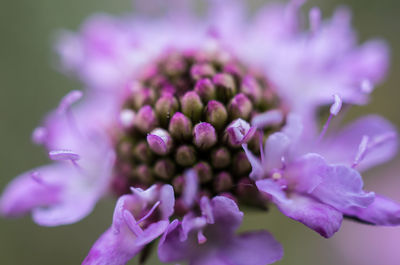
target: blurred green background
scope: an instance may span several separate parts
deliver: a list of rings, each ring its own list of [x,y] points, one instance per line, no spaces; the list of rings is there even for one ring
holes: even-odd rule
[[[47,111],[56,106],[60,98],[69,90],[82,88],[79,83],[57,72],[52,47],[52,43],[58,29],[65,28],[76,30],[87,16],[96,12],[120,13],[129,11],[131,7],[131,0],[34,0],[0,0],[0,164],[0,186],[1,190],[14,176],[24,171],[47,162],[45,151],[30,143],[30,133]],[[250,228],[268,228],[285,247],[285,258],[278,264],[353,265],[400,265],[400,228],[379,228],[344,222],[342,229],[330,240],[324,239],[302,225],[283,217],[278,211],[274,210],[268,214],[252,213],[246,215],[243,230]],[[55,228],[44,228],[36,226],[28,217],[15,220],[0,219],[0,264],[18,265],[23,264],[80,264],[95,240],[111,223],[114,201],[108,200],[100,203],[89,217],[74,225]],[[381,37],[386,39],[392,48],[392,66],[387,81],[374,92],[373,100],[368,107],[353,108],[351,115],[356,116],[370,112],[383,114],[398,126],[400,125],[398,84],[400,84],[400,19],[398,15],[400,4],[397,0],[360,0],[342,1],[331,0],[327,1],[311,1],[304,7],[307,9],[314,4],[321,6],[325,17],[330,15],[334,7],[343,4],[351,7],[354,15],[353,23],[362,41],[372,37]],[[400,201],[400,168],[398,159],[370,172],[365,177],[367,187],[386,194]],[[148,264],[159,264],[154,255]],[[255,7],[264,1],[259,0],[250,2]],[[135,260],[129,264],[136,264]]]

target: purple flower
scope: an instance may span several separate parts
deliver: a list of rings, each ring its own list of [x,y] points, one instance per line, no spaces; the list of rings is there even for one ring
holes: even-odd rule
[[[58,109],[49,115],[43,126],[34,131],[33,140],[38,143],[45,145],[49,152],[49,157],[54,163],[31,170],[19,176],[7,186],[0,200],[0,211],[3,216],[14,217],[20,216],[31,212],[36,223],[46,226],[53,226],[73,223],[80,220],[90,213],[99,199],[107,193],[111,182],[111,172],[114,165],[115,155],[111,147],[110,139],[101,130],[100,126],[105,120],[102,114],[110,114],[107,108],[94,112],[92,102],[86,102],[75,108],[71,108],[71,104],[80,98],[79,93],[73,91],[62,100]]]
[[[120,265],[124,264],[131,259],[147,245],[161,235],[167,228],[169,223],[168,218],[173,214],[174,202],[174,194],[173,189],[170,185],[158,186],[155,185],[146,190],[136,189],[132,189],[132,194],[123,195],[118,200],[114,212],[112,225],[97,241],[82,264],[88,265],[92,264],[101,265],[111,264]]]
[[[187,261],[192,265],[221,264],[228,264],[237,265],[241,264],[258,265],[272,264],[282,258],[283,252],[282,248],[268,232],[262,231],[244,233],[237,236],[235,233],[242,221],[243,213],[239,211],[238,207],[231,199],[221,196],[216,196],[211,201],[204,196],[200,201],[201,213],[200,217],[192,213],[185,215],[182,221],[175,220],[170,224],[162,238],[159,245],[158,252],[160,259],[165,262]]]
[[[248,205],[265,210],[270,199],[287,215],[303,223],[327,238],[337,231],[344,215],[373,224],[394,225],[399,223],[399,206],[386,198],[363,190],[363,183],[359,171],[387,161],[396,153],[397,145],[395,130],[382,118],[371,116],[360,120],[336,134],[327,130],[331,119],[339,113],[343,103],[365,104],[372,89],[384,76],[387,64],[386,47],[379,42],[370,42],[358,48],[346,14],[339,10],[331,20],[322,23],[320,11],[314,7],[310,12],[310,31],[302,31],[298,25],[299,9],[303,1],[294,0],[285,5],[273,5],[260,10],[253,19],[247,19],[243,2],[231,0],[210,1],[209,9],[203,17],[194,12],[194,1],[177,1],[161,4],[166,8],[164,16],[156,17],[145,10],[157,8],[153,1],[138,3],[138,13],[119,18],[98,14],[86,22],[79,33],[63,32],[57,45],[63,68],[77,75],[88,88],[82,101],[83,92],[73,91],[63,98],[59,106],[32,135],[34,142],[45,146],[53,163],[21,175],[7,187],[0,201],[0,212],[6,216],[17,216],[31,212],[35,221],[42,225],[60,225],[75,222],[89,214],[99,199],[110,193],[118,198],[111,227],[94,244],[83,264],[124,264],[160,236],[159,255],[163,261],[188,261],[193,264],[271,264],[282,257],[282,248],[266,231],[234,234],[243,220],[237,205]],[[333,94],[334,100],[329,119],[320,136],[316,138],[317,108],[330,102]],[[172,215],[178,219],[170,223],[169,219]]]
[[[330,237],[338,230],[341,224],[343,215],[362,220],[369,223],[380,225],[400,225],[399,210],[400,205],[374,193],[363,191],[363,183],[360,173],[355,169],[362,166],[366,168],[388,160],[394,156],[397,143],[396,133],[392,125],[380,117],[373,116],[365,117],[338,132],[321,140],[321,137],[315,140],[307,138],[307,130],[303,129],[300,117],[292,114],[288,116],[287,124],[282,130],[269,136],[261,153],[261,159],[257,158],[247,149],[246,145],[243,146],[253,167],[251,175],[258,189],[269,196],[282,212],[289,217],[303,223],[325,237]],[[368,143],[360,139],[371,139]],[[330,110],[335,113],[335,108]]]

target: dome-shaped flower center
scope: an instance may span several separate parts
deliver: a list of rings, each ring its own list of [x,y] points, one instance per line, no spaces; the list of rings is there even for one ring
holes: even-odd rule
[[[260,132],[249,127],[251,119],[256,115],[271,110],[282,108],[281,103],[265,77],[254,69],[249,68],[227,53],[216,52],[192,51],[178,52],[169,50],[151,64],[147,66],[133,84],[121,112],[121,122],[123,129],[118,136],[117,149],[118,156],[114,189],[117,194],[128,193],[131,186],[146,188],[155,183],[168,183],[172,184],[178,197],[182,194],[185,184],[184,172],[189,169],[194,169],[197,174],[201,192],[208,195],[229,194],[236,198],[250,202],[256,197],[257,191],[252,186],[249,177],[251,167],[241,146],[245,141],[253,153],[259,153]],[[280,128],[280,125],[266,129],[262,134],[268,134]],[[238,130],[229,130],[233,126]]]

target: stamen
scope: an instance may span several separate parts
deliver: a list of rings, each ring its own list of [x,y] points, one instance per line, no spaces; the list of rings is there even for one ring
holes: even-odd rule
[[[135,223],[138,225],[144,221],[149,217],[150,217],[150,216],[160,204],[162,202],[158,201],[157,201],[145,216],[144,216],[138,221]]]
[[[263,132],[261,131],[259,131],[259,139],[260,153],[261,161],[263,164],[264,160],[264,152],[263,137]]]
[[[374,86],[373,85],[370,81],[371,80],[365,79],[361,81],[361,91],[365,93],[365,94],[369,94],[374,90]]]
[[[257,115],[252,119],[251,124],[259,129],[262,129],[266,127],[278,125],[282,123],[284,118],[284,116],[281,110],[275,109],[277,110],[271,110],[261,114]]]
[[[198,230],[197,236],[198,242],[199,244],[203,244],[206,243],[207,239],[204,234],[202,230],[200,230],[199,232]]]
[[[54,150],[49,152],[49,158],[52,160],[58,161],[63,160],[69,160],[73,162],[79,160],[80,158],[80,156],[70,150]]]
[[[335,116],[339,113],[342,106],[342,101],[339,95],[338,94],[334,94],[333,96],[334,98],[334,102],[331,107],[330,110],[330,114],[327,121],[324,126],[318,139],[318,143],[320,142],[326,133],[333,117],[334,116]]]
[[[48,133],[46,128],[44,127],[39,127],[35,128],[32,134],[32,140],[34,143],[39,145],[44,143],[47,137],[47,133]]]
[[[352,165],[352,168],[355,168],[364,158],[368,148],[369,137],[365,135],[362,138],[361,142],[358,148],[358,151],[355,157],[354,161]]]
[[[309,15],[309,17],[311,34],[314,35],[315,35],[318,30],[319,30],[321,22],[321,12],[319,8],[318,7],[314,7],[310,10]]]
[[[123,216],[124,220],[128,227],[137,237],[141,236],[144,232],[143,231],[140,227],[139,224],[138,226],[134,217],[130,211],[126,210],[123,211]]]
[[[70,92],[65,96],[63,97],[59,105],[58,110],[57,110],[59,114],[63,114],[63,113],[67,112],[71,105],[73,104],[82,98],[83,94],[82,91],[76,90],[74,90]]]

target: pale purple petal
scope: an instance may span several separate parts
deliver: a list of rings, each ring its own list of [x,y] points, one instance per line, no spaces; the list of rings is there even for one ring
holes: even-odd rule
[[[15,178],[4,190],[0,200],[0,209],[1,215],[8,217],[16,217],[27,214],[37,207],[44,207],[53,205],[59,202],[62,189],[62,186],[57,183],[47,182],[48,176],[58,176],[62,167],[54,165],[50,165],[35,169],[31,172],[27,172]],[[38,171],[38,176],[34,177]],[[45,179],[42,178],[44,174]]]
[[[389,199],[381,195],[376,195],[373,203],[366,208],[352,207],[348,209],[344,210],[344,214],[352,218],[355,218],[365,222],[377,225],[386,226],[394,226],[400,224],[400,204]]]
[[[265,231],[254,231],[250,232],[244,233],[232,240],[231,244],[227,245],[226,248],[222,248],[217,255],[224,258],[222,259],[230,262],[222,264],[247,265],[262,265],[271,264],[281,259],[283,255],[283,249],[281,245],[275,240],[271,234]]]
[[[160,200],[161,204],[160,207],[162,215],[162,219],[166,219],[170,217],[173,214],[174,210],[175,200],[173,187],[170,185],[163,185],[160,191]]]
[[[198,187],[198,178],[197,173],[193,170],[188,170],[185,174],[185,183],[182,198],[184,203],[187,207],[191,207],[195,201],[196,197],[197,197]]]
[[[284,157],[286,152],[290,146],[291,142],[289,138],[283,133],[278,132],[269,136],[265,144],[264,152],[265,156],[264,168],[266,172],[270,172],[274,169],[280,169],[284,167],[282,161]]]
[[[181,241],[181,233],[183,233],[179,220],[174,220],[168,227],[160,240],[158,248],[158,255],[161,261],[168,262],[188,259],[190,255],[190,245],[185,243]]]
[[[336,232],[339,230],[342,220],[342,214],[331,206],[319,202],[313,198],[296,194],[291,194],[290,198],[287,198],[284,193],[279,187],[278,185],[274,185],[266,180],[261,180],[256,182],[257,186],[259,190],[271,196],[274,202],[282,213],[289,217],[302,223],[325,237],[329,238]]]
[[[267,172],[265,172],[260,160],[255,156],[254,156],[248,148],[246,144],[245,144],[241,146],[244,150],[246,154],[247,158],[250,163],[252,167],[252,171],[249,176],[251,179],[256,180],[263,178],[266,173]]]
[[[389,138],[385,141],[367,150],[363,160],[357,165],[357,170],[367,170],[367,169],[385,162],[394,157],[397,152],[398,140],[397,141],[396,130],[392,124],[383,118],[375,115],[371,115],[359,119],[346,127],[337,134],[331,137],[328,137],[319,150],[320,153],[330,161],[330,163],[343,163],[351,166],[356,156],[357,152],[363,136],[368,136],[370,142],[376,141],[381,137],[389,134],[393,134],[393,137]]]

